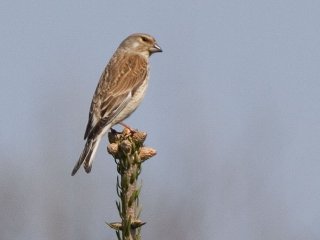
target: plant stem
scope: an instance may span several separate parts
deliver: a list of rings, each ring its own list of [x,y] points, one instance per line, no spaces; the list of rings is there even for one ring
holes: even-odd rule
[[[116,230],[116,233],[119,240],[140,240],[141,238],[140,232],[141,226],[145,224],[139,219],[141,208],[139,205],[139,196],[141,185],[137,183],[141,171],[141,167],[143,162],[156,154],[155,150],[151,148],[143,147],[143,143],[146,138],[146,133],[142,132],[134,132],[126,128],[120,133],[112,130],[109,134],[109,140],[108,151],[114,158],[117,165],[117,170],[120,176],[120,183],[119,181],[119,177],[117,177],[117,193],[120,199],[120,200],[116,202],[119,214],[121,219],[121,223],[110,223],[107,225]]]

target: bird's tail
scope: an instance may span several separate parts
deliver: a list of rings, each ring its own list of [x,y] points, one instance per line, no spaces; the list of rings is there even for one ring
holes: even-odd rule
[[[95,155],[101,139],[101,136],[96,137],[98,138],[94,138],[92,139],[88,138],[86,144],[82,153],[78,161],[74,167],[72,172],[71,175],[74,176],[81,166],[83,163],[85,171],[88,173],[91,171],[93,159],[94,159]]]

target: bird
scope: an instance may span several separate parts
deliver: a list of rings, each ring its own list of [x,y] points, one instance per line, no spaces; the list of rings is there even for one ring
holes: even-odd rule
[[[80,156],[72,171],[71,175],[74,176],[82,165],[87,173],[91,173],[92,164],[100,142],[103,136],[115,125],[120,123],[134,112],[141,102],[144,97],[148,85],[149,73],[149,58],[152,54],[163,51],[153,36],[143,33],[134,33],[125,38],[118,47],[103,71],[93,96],[90,108],[88,121],[84,136],[86,143]]]

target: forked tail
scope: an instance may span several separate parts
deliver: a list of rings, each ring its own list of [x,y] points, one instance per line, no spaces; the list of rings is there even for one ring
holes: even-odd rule
[[[71,175],[74,176],[81,166],[83,163],[85,171],[88,173],[91,171],[93,161],[98,147],[101,139],[101,137],[99,137],[92,139],[88,139],[85,146],[83,151],[78,161],[74,167],[72,172]]]

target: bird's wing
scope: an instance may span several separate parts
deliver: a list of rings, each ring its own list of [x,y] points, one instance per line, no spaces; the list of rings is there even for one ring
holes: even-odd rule
[[[146,59],[140,55],[128,54],[123,54],[120,56],[112,58],[106,68],[101,77],[93,98],[90,109],[89,118],[84,138],[86,139],[89,136],[98,134],[107,125],[122,111],[136,91],[144,82],[147,76],[148,70],[148,64]]]

